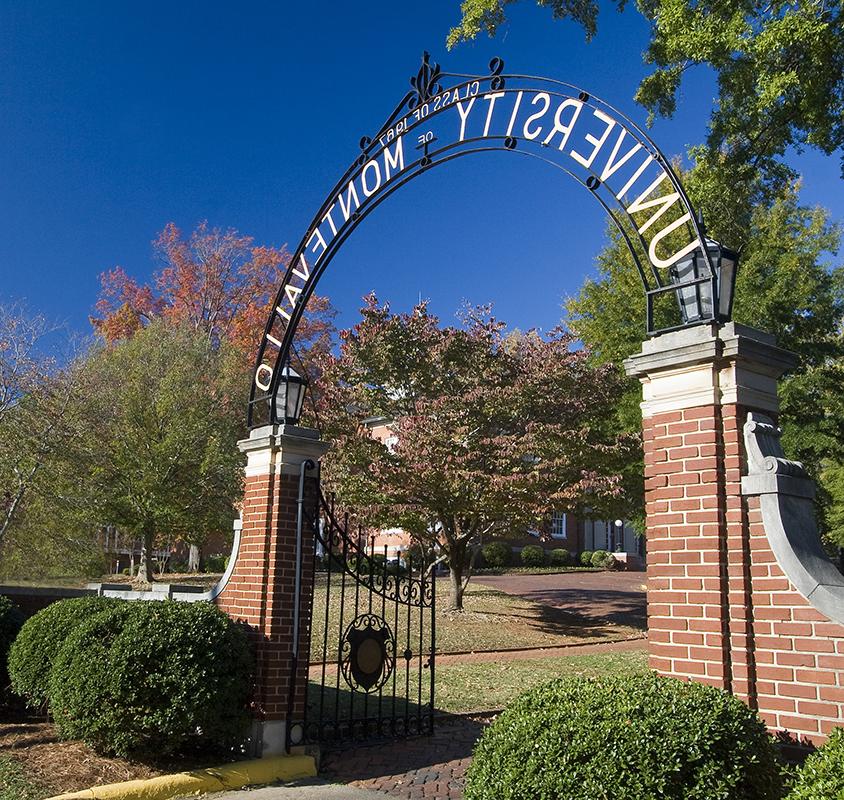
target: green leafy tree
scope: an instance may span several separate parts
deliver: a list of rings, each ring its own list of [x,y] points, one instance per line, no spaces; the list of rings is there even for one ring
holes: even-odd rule
[[[692,67],[702,65],[714,69],[718,80],[718,98],[711,115],[707,145],[710,154],[724,154],[736,180],[753,177],[756,169],[775,182],[792,174],[783,158],[790,147],[812,146],[830,155],[844,148],[844,20],[841,3],[809,0],[638,0],[637,8],[651,25],[650,41],[643,60],[655,68],[641,83],[635,98],[653,115],[671,116],[675,110],[683,76]],[[516,0],[465,0],[461,5],[461,22],[448,33],[447,43],[450,48],[483,32],[493,36],[506,19],[506,6]],[[582,25],[589,39],[597,32],[598,3],[587,0],[538,0],[538,5],[550,9],[555,19],[571,18]]]
[[[572,511],[617,509],[626,503],[622,466],[639,448],[639,434],[622,436],[609,433],[607,422],[620,381],[612,368],[590,366],[585,350],[575,349],[572,337],[557,331],[546,339],[533,332],[505,336],[504,325],[484,309],[467,310],[461,326],[443,327],[423,302],[407,314],[393,314],[372,295],[362,310],[362,321],[343,335],[339,356],[326,358],[318,388],[320,414],[326,431],[335,444],[326,458],[324,476],[342,503],[374,526],[400,526],[428,550],[435,545],[450,567],[453,608],[461,609],[463,593],[472,574],[473,558],[485,535],[505,535],[539,525],[551,509]],[[364,420],[373,417],[387,418],[395,441],[383,443],[370,437]]]
[[[41,567],[52,563],[51,559],[32,557],[61,549],[72,537],[48,525],[34,524],[36,519],[42,521],[43,496],[51,490],[50,462],[54,455],[65,447],[68,434],[67,420],[75,402],[75,383],[72,371],[60,367],[60,363],[68,354],[59,352],[69,338],[40,315],[34,314],[21,303],[0,303],[0,573],[11,574],[10,565],[19,555],[21,561]],[[76,544],[90,556],[90,542]]]
[[[75,441],[65,454],[64,472],[74,470],[79,482],[74,505],[84,504],[86,518],[101,524],[113,524],[136,535],[143,543],[139,580],[152,581],[151,557],[156,538],[200,540],[211,531],[227,532],[235,514],[233,506],[240,494],[242,464],[236,445],[241,425],[243,370],[237,353],[224,346],[215,346],[200,332],[171,327],[159,320],[114,345],[97,347],[77,365],[81,399],[75,420]]]
[[[798,354],[801,365],[781,383],[782,423],[785,431],[784,444],[790,456],[801,459],[819,477],[844,459],[844,406],[839,399],[844,351],[840,332],[844,304],[842,267],[830,268],[824,261],[837,250],[840,233],[823,209],[801,206],[796,183],[781,184],[771,205],[751,205],[747,197],[731,198],[725,183],[727,173],[703,162],[685,176],[690,195],[704,210],[710,235],[741,248],[734,307],[734,320],[773,333],[781,346]],[[566,301],[569,326],[592,350],[592,357],[599,363],[617,363],[639,350],[643,331],[642,306],[630,299],[642,296],[642,288],[624,241],[610,230],[607,243],[597,257],[597,278],[586,280],[578,295]],[[637,381],[628,381],[619,416],[623,429],[634,430],[641,424],[638,404],[640,389]],[[834,496],[844,501],[844,494],[833,495],[831,483],[824,508],[828,508]]]

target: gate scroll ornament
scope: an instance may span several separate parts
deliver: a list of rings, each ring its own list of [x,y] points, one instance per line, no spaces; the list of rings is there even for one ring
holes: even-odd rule
[[[368,613],[359,616],[350,623],[344,634],[340,654],[340,659],[344,677],[348,685],[353,689],[371,692],[381,688],[391,675],[395,665],[396,643],[387,621],[376,614]]]
[[[277,391],[286,370],[297,325],[318,281],[346,239],[374,208],[418,174],[467,154],[500,151],[536,158],[569,176],[586,189],[605,210],[627,244],[643,284],[646,300],[648,333],[657,333],[653,310],[655,299],[667,293],[707,294],[710,301],[695,322],[718,321],[729,318],[729,303],[722,304],[718,260],[708,247],[700,222],[668,160],[639,126],[604,101],[568,83],[544,77],[505,73],[503,59],[493,58],[485,75],[443,72],[425,52],[419,72],[409,80],[411,87],[375,134],[361,137],[358,154],[326,197],[294,253],[278,292],[259,347],[249,404],[249,426],[254,427],[279,418],[276,411]],[[677,269],[692,256],[696,266],[692,272]]]

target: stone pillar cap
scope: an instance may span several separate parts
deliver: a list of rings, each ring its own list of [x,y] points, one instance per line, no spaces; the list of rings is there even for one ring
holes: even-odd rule
[[[658,372],[696,364],[741,361],[753,362],[758,369],[774,377],[778,377],[798,364],[798,359],[796,355],[776,345],[776,340],[773,335],[735,322],[721,324],[710,323],[657,335],[643,342],[641,352],[624,360],[623,365],[628,376],[641,378]]]

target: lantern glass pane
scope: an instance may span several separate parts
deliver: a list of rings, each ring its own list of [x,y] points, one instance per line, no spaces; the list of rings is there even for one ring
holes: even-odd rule
[[[282,376],[276,394],[276,422],[288,424],[297,424],[300,416],[304,398],[304,379],[290,367],[286,367],[282,372]]]
[[[686,323],[700,319],[699,285],[679,287],[675,292],[684,323]],[[677,262],[671,267],[670,276],[672,283],[681,284],[691,281],[698,277],[697,270],[696,253]]]
[[[736,267],[737,261],[735,257],[732,253],[724,253],[722,257],[719,273],[719,316],[723,319],[730,319],[735,282]]]

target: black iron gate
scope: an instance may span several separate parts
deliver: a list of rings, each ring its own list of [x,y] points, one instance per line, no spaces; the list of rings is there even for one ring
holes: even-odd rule
[[[351,521],[348,514],[337,515],[333,503],[321,496],[316,518],[310,518],[314,534],[314,578],[308,694],[304,732],[305,741],[326,743],[400,738],[433,732],[435,652],[435,604],[436,582],[422,558],[408,556],[388,558],[387,547],[376,553],[373,539],[363,527]]]

